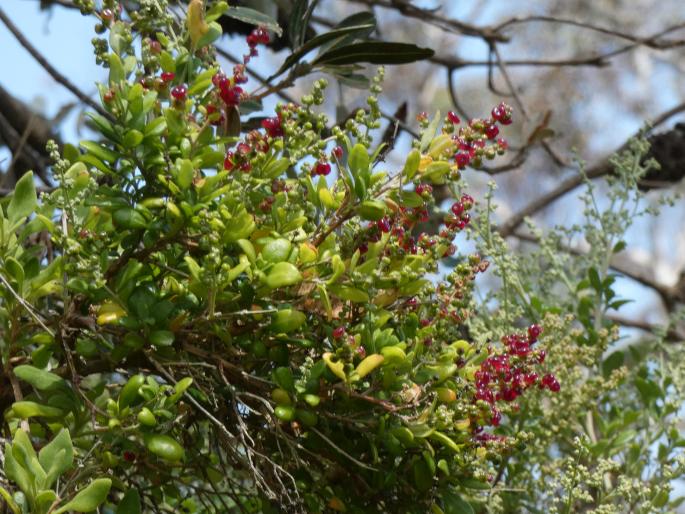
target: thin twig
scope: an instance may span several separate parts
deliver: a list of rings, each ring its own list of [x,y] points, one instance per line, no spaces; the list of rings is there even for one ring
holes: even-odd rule
[[[531,216],[549,205],[561,197],[583,184],[585,179],[582,174],[577,174],[561,182],[552,190],[531,202],[516,213],[508,217],[507,221],[500,226],[498,230],[503,237],[511,236],[514,231],[523,222],[525,218]],[[613,169],[609,162],[609,155],[585,172],[585,176],[589,179],[594,179],[610,173]],[[685,102],[684,102],[663,113],[652,121],[651,126],[655,127],[663,123],[671,117],[681,112],[685,111]],[[626,142],[621,147],[614,151],[611,155],[626,148]],[[632,137],[639,136],[639,132]]]
[[[79,89],[67,78],[52,66],[48,61],[28,40],[10,19],[0,6],[0,21],[7,27],[17,40],[48,73],[55,80],[66,88],[84,103],[94,109],[100,114],[108,119],[112,119],[111,115],[99,105]]]

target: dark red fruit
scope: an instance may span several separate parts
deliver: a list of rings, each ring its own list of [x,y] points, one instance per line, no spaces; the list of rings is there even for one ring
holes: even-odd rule
[[[327,176],[331,171],[331,166],[328,162],[318,161],[315,166],[312,174],[314,175],[318,175]]]
[[[486,127],[484,133],[488,139],[492,140],[493,139],[499,134],[499,128],[495,125],[494,124]]]
[[[261,123],[261,126],[266,130],[267,134],[271,137],[279,137],[283,136],[283,131],[280,119],[277,117],[265,118]]]
[[[187,94],[187,89],[185,85],[178,85],[173,88],[172,89],[170,93],[173,98],[178,101],[181,102],[185,101]]]
[[[459,168],[463,168],[467,166],[471,160],[470,156],[467,153],[459,152],[454,155],[455,162]]]
[[[455,112],[451,111],[450,110],[447,114],[447,116],[448,120],[453,124],[459,124],[461,120],[460,119]]]
[[[527,331],[529,340],[531,343],[537,341],[538,338],[542,331],[542,329],[540,326],[536,324],[531,324],[533,325],[529,326]]]

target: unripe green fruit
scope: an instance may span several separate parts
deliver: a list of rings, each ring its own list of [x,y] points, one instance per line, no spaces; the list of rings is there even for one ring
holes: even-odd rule
[[[274,412],[277,418],[283,421],[288,422],[293,420],[295,416],[295,410],[292,406],[280,405],[275,408]]]
[[[185,454],[183,447],[174,439],[166,435],[155,434],[145,436],[145,445],[150,452],[165,460],[172,462],[177,462],[183,459]]]
[[[155,415],[145,406],[139,413],[137,417],[140,423],[145,426],[156,426],[157,422]]]

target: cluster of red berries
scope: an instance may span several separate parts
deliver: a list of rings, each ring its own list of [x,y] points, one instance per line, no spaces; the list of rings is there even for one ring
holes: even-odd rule
[[[315,164],[311,171],[311,176],[325,176],[329,175],[332,169],[330,164],[328,158],[322,156]],[[341,146],[335,146],[332,151],[329,158],[339,162],[343,156],[343,150]]]
[[[501,413],[494,405],[499,401],[513,402],[528,389],[536,385],[541,389],[548,389],[553,392],[559,392],[560,384],[552,374],[546,374],[542,378],[534,371],[534,367],[544,362],[545,356],[544,350],[534,350],[533,346],[537,341],[542,329],[539,325],[533,324],[528,329],[526,335],[516,334],[503,337],[502,342],[505,347],[504,352],[487,357],[481,364],[480,368],[475,374],[475,390],[474,401],[483,401],[490,405],[490,414],[489,425],[498,426],[501,419]]]
[[[464,229],[470,222],[471,218],[469,212],[472,208],[475,202],[471,196],[467,194],[463,194],[459,200],[452,204],[450,209],[451,213],[446,217],[445,221],[447,232],[445,236],[450,237],[451,233],[455,233]]]
[[[330,163],[324,160],[320,160],[316,162],[311,171],[311,176],[325,176],[329,175],[332,169]]]
[[[276,117],[265,118],[261,123],[262,128],[264,128],[269,137],[275,138],[278,137],[282,137],[284,134],[282,126],[281,114]]]
[[[246,40],[251,50],[251,55],[253,56],[257,54],[252,55],[252,51],[256,51],[256,48],[259,44],[266,45],[270,42],[270,38],[269,34],[266,29],[262,27],[257,27],[247,36]]]
[[[212,78],[212,82],[214,86],[218,91],[218,96],[227,107],[236,107],[244,100],[246,95],[240,84],[245,84],[248,80],[246,73],[246,65],[250,62],[251,58],[258,55],[256,47],[260,44],[267,45],[270,41],[270,36],[264,28],[260,27],[255,29],[247,36],[246,40],[250,49],[248,54],[243,55],[243,63],[233,66],[232,75],[233,76],[229,77],[221,71],[217,72]],[[219,125],[223,123],[224,118],[222,113],[221,115],[212,117],[212,124]],[[210,103],[207,107],[207,114],[211,115],[219,110],[215,105]]]
[[[499,128],[496,124],[509,125],[512,121],[512,108],[506,104],[502,103],[492,109],[491,117],[487,119],[472,119],[466,126],[460,127],[458,131],[453,137],[458,149],[454,156],[454,162],[460,169],[464,169],[467,165],[480,166],[483,158],[493,158],[497,154],[502,154],[508,147],[507,141],[501,138],[494,141],[499,134]],[[461,122],[460,118],[451,110],[447,115],[443,130],[448,133],[452,133]]]
[[[252,168],[251,159],[258,154],[262,154],[268,152],[270,147],[265,135],[256,130],[252,130],[246,135],[245,140],[237,144],[235,151],[229,150],[226,154],[224,160],[224,169],[231,171],[237,169],[244,172],[250,172]]]

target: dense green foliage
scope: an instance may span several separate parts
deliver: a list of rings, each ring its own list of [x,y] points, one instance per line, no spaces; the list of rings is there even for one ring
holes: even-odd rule
[[[180,25],[164,2],[141,2],[141,9],[119,16],[115,1],[97,15],[109,40],[95,40],[96,56],[109,70],[108,83],[100,85],[103,113],[89,113],[93,139],[52,151],[58,188],[37,197],[31,174],[24,175],[0,212],[0,347],[8,392],[2,396],[6,442],[1,494],[10,512],[106,512],[447,512],[660,512],[678,503],[669,493],[671,481],[683,472],[682,437],[676,426],[684,379],[676,363],[682,352],[659,341],[648,347],[623,348],[607,314],[622,307],[609,266],[640,203],[634,181],[647,170],[639,163],[646,150],[638,140],[618,159],[607,206],[600,209],[588,184],[586,224],[543,236],[535,254],[512,254],[491,223],[492,196],[475,200],[467,194],[462,172],[506,151],[506,142],[497,136],[511,121],[511,108],[501,103],[485,118],[461,123],[454,115],[419,118],[420,133],[397,170],[384,163],[386,145],[376,143],[383,69],[370,82],[369,107],[336,128],[316,108],[323,103],[326,80],[316,80],[300,104],[282,103],[271,116],[247,118],[262,108],[259,100],[280,89],[248,95],[241,86],[247,79],[241,64],[226,76],[219,69],[212,44],[222,33],[215,20],[224,13],[258,25],[244,44],[248,63],[279,26],[258,12],[194,0]],[[316,69],[346,83],[365,83],[357,63],[397,64],[423,58],[430,52],[408,44],[366,42],[376,23],[371,13],[360,13],[313,39],[290,33],[295,50],[276,73],[290,73],[281,87]],[[434,187],[448,188],[453,199],[436,233],[424,232],[436,210]],[[501,283],[482,298],[473,297],[474,282],[488,267]],[[562,242],[579,233],[592,244],[588,254],[571,254]],[[470,236],[477,242],[479,254],[460,255],[453,241]],[[307,2],[297,2],[296,14],[306,15]],[[319,55],[305,63],[310,50],[319,48]]]

